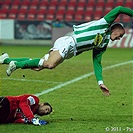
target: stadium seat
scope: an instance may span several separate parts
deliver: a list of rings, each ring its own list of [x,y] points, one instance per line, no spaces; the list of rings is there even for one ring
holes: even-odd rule
[[[94,11],[97,16],[99,15],[101,18],[103,14],[103,7],[99,7],[101,6],[97,7],[95,11]]]
[[[64,19],[64,15],[66,11],[66,10],[64,6],[59,6],[57,10],[56,11],[56,19],[63,20]]]
[[[57,19],[61,21],[64,20],[64,14],[60,13],[62,14],[59,13],[56,13],[55,19]]]
[[[38,7],[38,11],[48,10],[46,9],[49,8],[45,5],[41,5]]]
[[[47,12],[55,13],[56,11],[56,6],[52,5],[53,6],[49,6],[47,10]]]
[[[24,5],[20,5],[19,10],[24,10],[22,9],[27,10],[28,10],[28,6]]]
[[[116,1],[115,7],[116,6],[124,6],[125,5],[124,1]]]
[[[126,22],[132,22],[131,19],[132,18],[127,15],[123,15],[122,18],[122,22],[128,23]]]
[[[77,9],[76,11],[76,15],[79,11],[79,13],[83,13],[85,9],[84,6],[79,6],[75,9]]]
[[[66,4],[69,6],[77,7],[76,6],[77,4],[77,0],[73,0],[71,1],[70,1]]]
[[[3,12],[4,13],[0,13],[0,19],[6,19],[7,17],[7,13]]]
[[[29,20],[35,20],[35,14],[31,13],[30,15],[28,12],[26,19]]]
[[[43,14],[37,14],[36,17],[37,20],[44,20],[45,19],[45,15]]]
[[[109,0],[105,3],[105,7],[106,5],[105,11],[107,7],[108,9],[108,7],[111,8],[109,7],[113,8],[115,5],[114,1]]]
[[[67,11],[73,13],[76,11],[75,7],[73,6],[68,6],[66,10]]]
[[[68,2],[66,1],[68,0],[60,0],[62,1],[58,2],[58,7],[62,6],[66,7]]]
[[[98,7],[95,11],[92,12],[92,17],[94,20],[98,20],[99,19],[103,16],[103,12],[102,7]]]
[[[23,9],[18,10],[18,14],[25,14],[29,11],[28,10],[23,8]]]
[[[37,10],[35,9],[29,9],[28,12],[28,14],[36,14],[37,12]]]
[[[51,14],[46,14],[46,15],[45,19],[48,20],[54,20],[55,18],[54,19],[54,14],[53,13]]]
[[[9,9],[8,12],[10,13],[17,14],[18,13],[18,9]]]
[[[38,6],[40,1],[38,0],[34,0],[30,1],[30,6],[36,6],[37,7]]]
[[[47,1],[42,0],[42,1],[39,2],[39,6],[48,6],[49,2]]]
[[[7,14],[9,10],[7,9],[9,8],[4,8],[0,10],[1,13],[0,14],[6,13]]]
[[[98,14],[95,14],[93,17],[94,20],[98,20],[102,17]]]
[[[75,14],[74,17],[74,21],[83,21],[83,14]]]
[[[58,0],[53,0],[49,2],[49,7],[52,6],[57,6],[58,4]]]
[[[63,14],[66,10],[66,6],[59,5],[61,6],[58,6],[56,11],[59,12],[63,12]]]
[[[77,6],[85,7],[84,6],[86,5],[86,1],[82,0],[79,0],[77,4]]]
[[[64,16],[66,17],[64,18],[66,22],[67,21],[73,21],[73,16],[69,14]]]
[[[105,1],[103,0],[97,0],[96,5],[98,5],[98,7],[103,7],[101,8],[105,7]],[[96,7],[96,9],[97,9],[97,8]]]
[[[125,6],[129,8],[132,8],[133,6],[133,1],[131,0],[126,0],[125,2]]]
[[[25,0],[20,3],[22,5],[28,6],[30,4],[30,0]]]
[[[11,5],[11,8],[9,9],[19,9],[19,5]]]
[[[17,6],[21,6],[21,1],[20,0],[16,0],[12,2],[11,6],[14,6],[12,5]]]
[[[121,19],[122,15],[120,15],[116,18],[115,22],[121,22]]]
[[[9,14],[8,15],[8,19],[16,19],[16,13],[11,13]]]
[[[38,14],[42,15],[46,14],[47,10],[43,9],[39,9],[39,11],[38,9],[36,13],[38,16]]]
[[[93,19],[92,18],[90,15],[84,14],[84,19],[82,20],[89,22]]]
[[[29,10],[37,10],[38,8],[38,7],[34,5],[30,5],[29,8]]]
[[[9,5],[7,4],[2,4],[1,7],[2,10],[7,9],[9,9]]]
[[[103,13],[103,15],[105,15],[110,11],[111,11],[113,7],[109,7],[105,8],[105,9]]]
[[[90,14],[94,11],[94,8],[90,6],[87,6],[85,9],[85,14],[86,12]]]
[[[17,19],[20,20],[25,20],[26,16],[26,15],[22,13],[18,13]]]
[[[4,4],[9,5],[12,3],[12,0],[4,0]]]
[[[71,11],[66,11],[64,17],[65,20],[68,21],[73,21],[74,13],[74,12],[70,10]]]
[[[94,0],[89,1],[91,0],[89,0],[86,6],[87,7],[93,7],[94,9],[95,4],[96,4]]]

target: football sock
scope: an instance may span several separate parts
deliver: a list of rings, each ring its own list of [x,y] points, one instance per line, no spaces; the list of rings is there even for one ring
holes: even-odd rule
[[[29,68],[34,68],[38,67],[38,66],[40,59],[36,58],[38,59],[28,60],[27,60],[19,62],[15,62],[16,68],[20,68],[24,69]]]
[[[30,58],[6,58],[3,63],[4,64],[8,64],[12,61],[17,61],[18,62],[23,61],[30,60]]]

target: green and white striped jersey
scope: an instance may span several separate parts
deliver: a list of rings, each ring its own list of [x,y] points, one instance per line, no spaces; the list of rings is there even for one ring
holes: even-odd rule
[[[107,45],[110,39],[110,32],[107,32],[110,25],[108,24],[104,18],[102,18],[99,20],[93,21],[79,25],[74,25],[73,28],[74,32],[73,37],[76,43],[76,46],[77,52],[81,52],[95,48],[102,48]],[[101,41],[96,44],[95,43],[96,36],[98,35],[99,33],[101,36]]]
[[[131,17],[133,17],[133,11],[132,9],[121,6],[117,6],[117,7],[113,9],[102,18],[99,20],[94,21],[86,23],[79,25],[76,26],[75,24],[73,27],[73,33],[72,37],[74,38],[76,45],[77,52],[76,55],[77,55],[83,52],[84,51],[93,49],[93,62],[94,70],[97,81],[103,81],[102,72],[102,68],[101,61],[103,53],[106,51],[107,46],[110,39],[110,34],[111,34],[109,30],[108,30],[110,26],[115,20],[119,15],[120,14],[125,14]],[[99,32],[100,37],[100,41],[97,37],[97,36]]]

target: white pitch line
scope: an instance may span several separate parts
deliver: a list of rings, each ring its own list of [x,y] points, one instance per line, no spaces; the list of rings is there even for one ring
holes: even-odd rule
[[[95,74],[93,73],[95,72],[90,72],[90,73],[82,75],[82,76],[76,78],[69,81],[63,83],[54,87],[50,88],[34,95],[39,96],[40,96],[44,94],[48,93],[61,88],[64,86],[68,85],[83,79],[88,77]],[[120,66],[125,65],[131,63],[133,63],[133,60],[125,62],[122,63],[116,64],[114,64],[114,65],[103,68],[103,70],[108,70],[108,69]]]
[[[63,83],[61,82],[55,82],[51,81],[39,80],[25,79],[20,79],[16,78],[18,79],[14,78],[0,78],[0,79],[5,80],[12,80],[16,81],[29,82],[38,82],[42,83],[40,82],[44,83],[43,82],[47,83],[51,83],[56,84]]]

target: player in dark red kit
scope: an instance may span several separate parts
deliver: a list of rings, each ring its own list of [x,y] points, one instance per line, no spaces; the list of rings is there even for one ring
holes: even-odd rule
[[[41,116],[50,114],[52,112],[52,108],[50,104],[46,102],[42,103],[39,103],[39,98],[37,96],[29,94],[24,94],[26,95],[14,96],[10,96],[0,97],[0,124],[11,123],[30,123],[36,125],[46,125],[47,123],[46,121],[42,120],[41,120],[34,115],[38,115]]]

